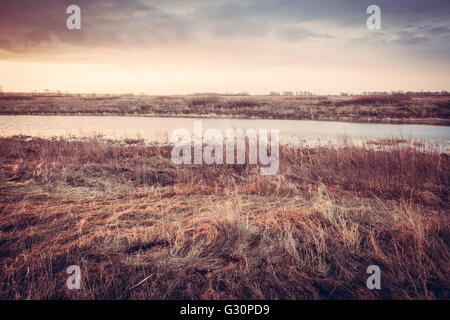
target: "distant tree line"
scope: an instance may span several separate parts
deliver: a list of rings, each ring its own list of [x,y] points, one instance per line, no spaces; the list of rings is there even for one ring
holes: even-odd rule
[[[311,96],[315,95],[314,93],[307,91],[281,91],[283,92],[276,91],[272,91],[268,93],[270,94],[268,95],[273,96]]]
[[[379,91],[373,92],[364,92],[360,95],[367,96],[374,96],[379,95],[377,96],[386,95],[393,95],[397,96],[401,95],[412,96],[449,96],[450,92],[446,91],[447,90],[439,91],[433,91],[435,92],[429,91],[422,91],[418,92],[410,91],[406,91],[399,90],[401,91],[381,92],[377,92]]]

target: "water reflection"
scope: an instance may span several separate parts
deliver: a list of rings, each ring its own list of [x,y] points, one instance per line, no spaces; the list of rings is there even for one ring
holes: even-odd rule
[[[365,140],[372,139],[399,137],[407,139],[424,140],[432,144],[440,144],[447,152],[450,139],[450,131],[448,127],[440,126],[354,123],[322,121],[298,120],[271,120],[221,119],[166,118],[115,116],[52,116],[21,115],[17,116],[0,116],[0,135],[9,136],[21,134],[33,136],[48,137],[70,136],[81,137],[100,135],[106,138],[117,139],[143,139],[149,142],[167,143],[173,130],[184,128],[193,133],[194,120],[202,120],[204,132],[211,127],[221,130],[242,128],[265,129],[280,129],[280,142],[284,144],[305,145],[334,144],[344,136],[357,143]]]

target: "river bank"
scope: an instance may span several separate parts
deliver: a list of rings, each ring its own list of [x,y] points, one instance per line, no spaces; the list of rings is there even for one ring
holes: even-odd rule
[[[364,299],[448,299],[449,221],[448,213],[449,155],[397,146],[376,151],[365,147],[348,145],[337,148],[280,148],[280,172],[274,176],[261,176],[256,165],[175,166],[170,159],[170,147],[147,146],[142,144],[124,145],[90,139],[83,141],[67,141],[63,139],[21,138],[0,138],[0,209],[2,218],[0,222],[0,297],[11,299]],[[382,269],[382,290],[366,289],[366,268],[374,263]],[[65,284],[68,265],[79,265],[82,273],[82,290],[68,290]]]
[[[436,97],[409,97],[404,95],[394,96],[356,96],[352,97],[322,96],[229,96],[222,95],[204,96],[144,96],[110,95],[57,95],[5,94],[0,96],[0,115],[115,115],[127,115],[149,117],[191,117],[217,119],[225,118],[244,119],[280,119],[331,121],[371,123],[414,124],[441,125],[450,126],[450,100],[448,96]]]

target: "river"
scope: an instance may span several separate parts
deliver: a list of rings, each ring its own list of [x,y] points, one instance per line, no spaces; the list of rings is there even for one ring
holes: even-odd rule
[[[44,137],[71,137],[76,138],[100,135],[105,138],[118,139],[143,139],[148,142],[157,143],[167,143],[173,131],[177,129],[183,128],[193,132],[194,121],[202,121],[204,131],[211,128],[220,129],[223,133],[227,129],[280,129],[280,144],[308,145],[327,144],[335,144],[345,136],[356,143],[372,139],[395,138],[418,140],[434,145],[439,145],[441,150],[449,151],[450,141],[450,128],[443,126],[399,124],[381,124],[301,120],[286,120],[220,119],[171,118],[157,117],[109,116],[50,116],[28,115],[1,115],[0,120],[0,136],[22,135]]]

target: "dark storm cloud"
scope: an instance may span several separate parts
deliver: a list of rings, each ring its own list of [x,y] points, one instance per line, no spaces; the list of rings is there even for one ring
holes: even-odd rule
[[[371,41],[380,41],[400,46],[419,45],[426,42],[437,50],[448,49],[448,45],[441,43],[443,39],[448,39],[450,32],[450,0],[396,0],[367,1],[345,0],[207,0],[176,1],[172,0],[69,0],[1,0],[0,5],[0,48],[13,52],[30,52],[43,45],[51,49],[53,44],[64,43],[80,46],[163,46],[167,43],[189,41],[205,36],[212,37],[219,41],[223,38],[260,38],[270,34],[286,41],[301,41],[306,38],[323,37],[332,37],[333,31],[343,28],[365,31],[366,9],[371,4],[378,4],[382,10],[382,21],[384,32],[372,37]],[[78,4],[82,10],[82,31],[68,31],[65,24],[67,16],[65,10],[69,4]],[[313,30],[301,25],[309,22],[326,23],[332,30]]]

